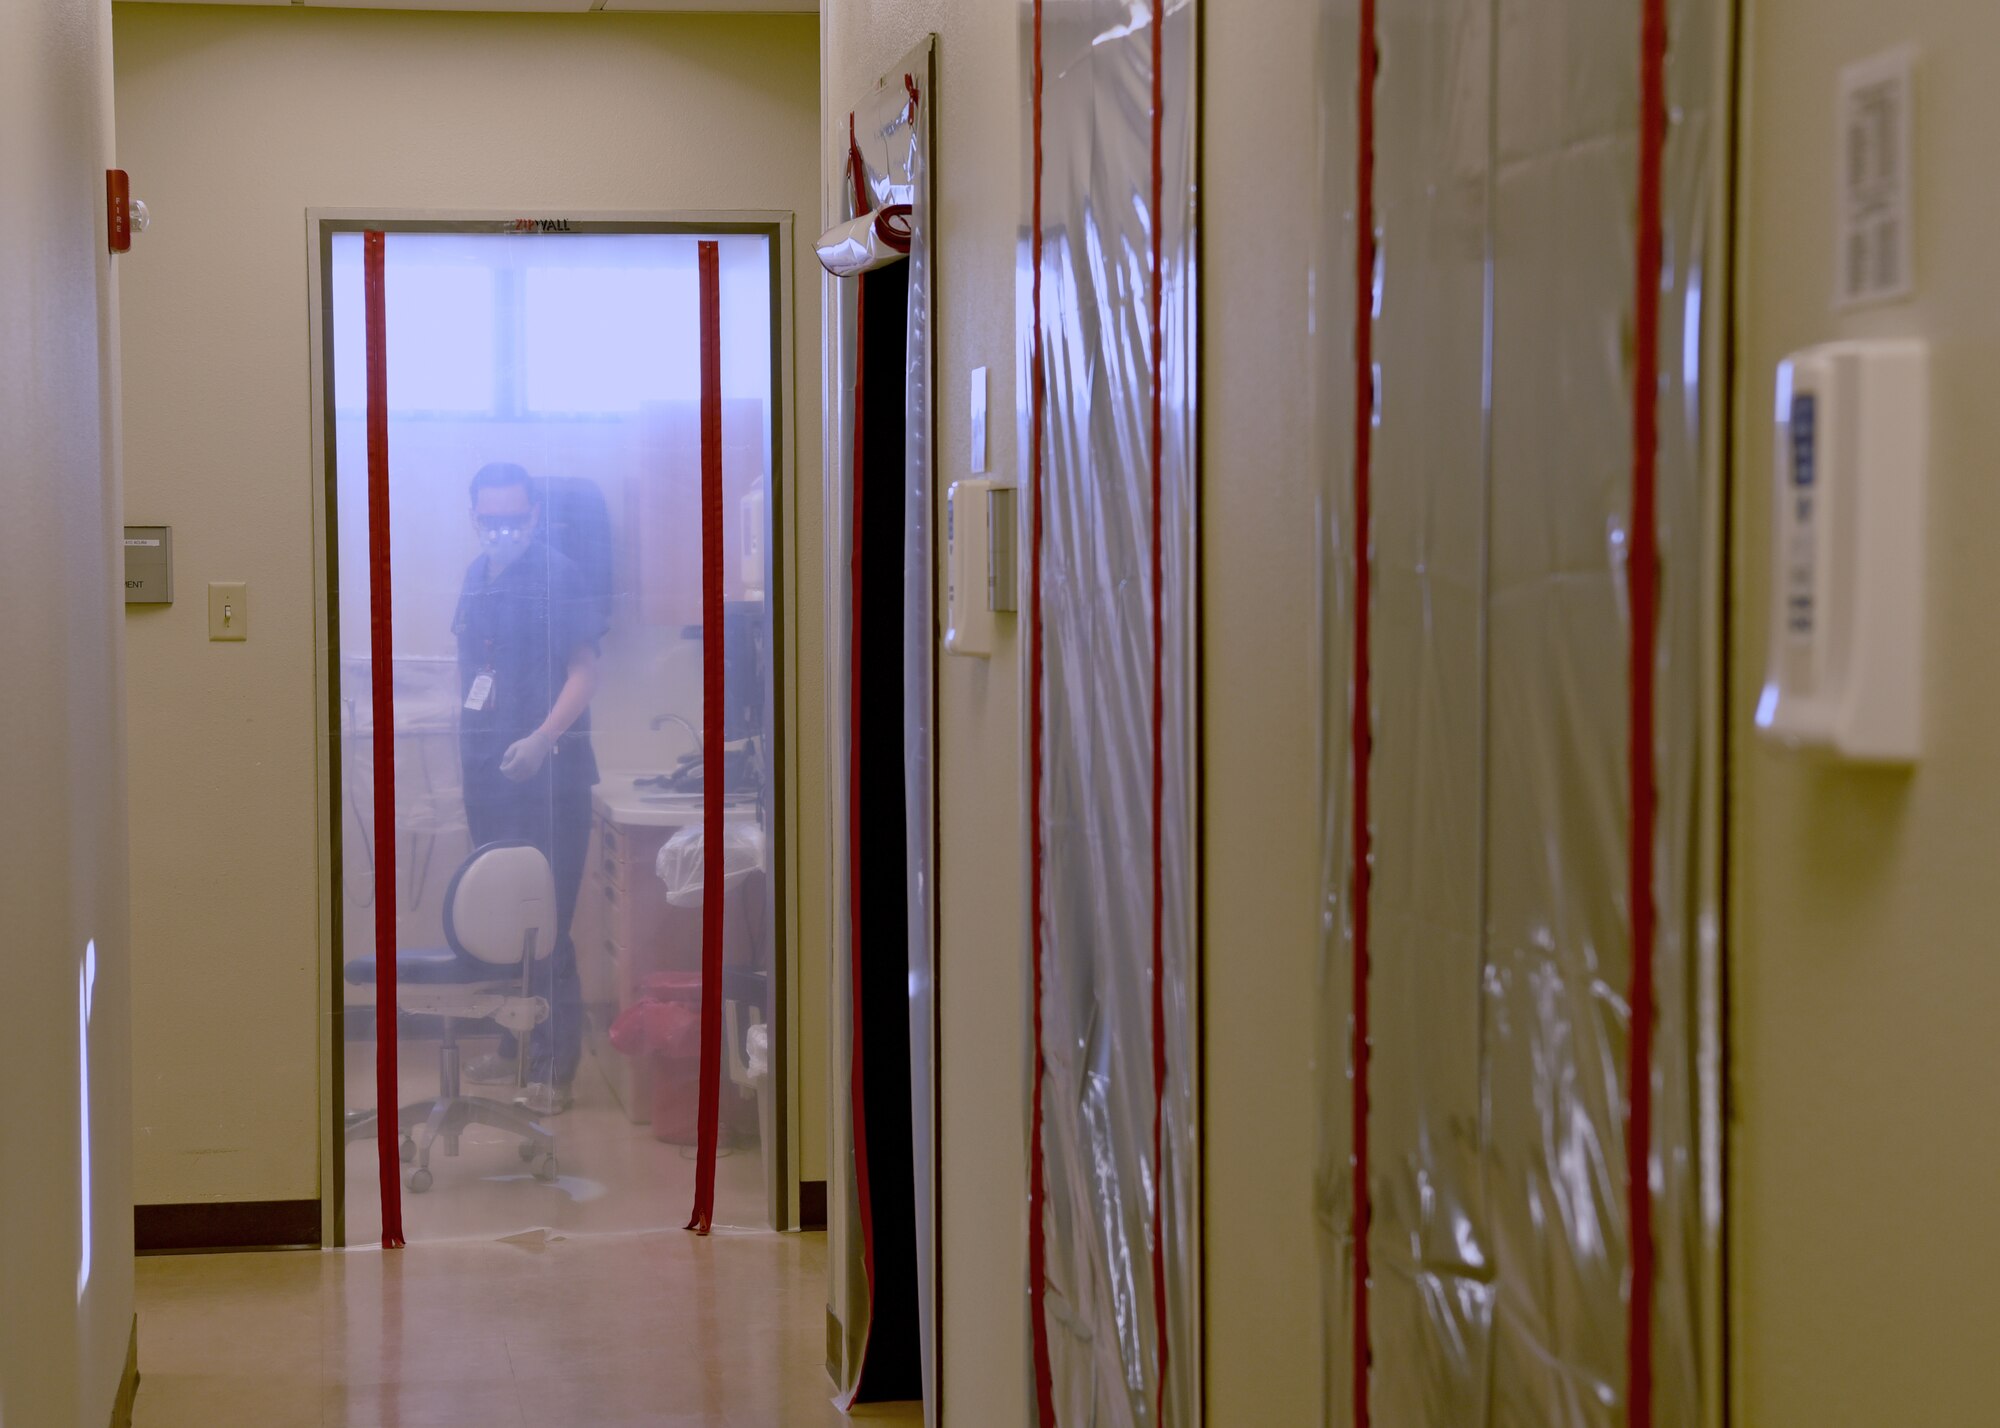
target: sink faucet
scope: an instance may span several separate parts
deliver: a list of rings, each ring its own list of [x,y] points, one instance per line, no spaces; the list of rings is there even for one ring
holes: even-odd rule
[[[669,722],[678,724],[689,733],[694,742],[696,753],[700,754],[704,746],[700,731],[684,717],[673,713],[663,713],[650,720],[650,728],[656,732]]]

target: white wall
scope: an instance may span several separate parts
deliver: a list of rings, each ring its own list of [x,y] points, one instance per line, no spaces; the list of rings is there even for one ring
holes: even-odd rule
[[[0,524],[0,670],[0,963],[5,979],[6,1030],[0,1042],[0,1420],[27,1428],[106,1424],[118,1393],[132,1322],[129,1100],[129,971],[121,691],[122,553],[116,459],[116,284],[106,249],[104,175],[112,150],[109,8],[104,0],[20,0],[0,7],[0,429],[6,434]],[[96,974],[86,1057],[80,1057],[80,969],[93,942]],[[81,1139],[86,1059],[90,1134]]]
[[[117,9],[121,157],[157,219],[126,268],[126,435],[132,519],[176,528],[178,604],[132,618],[130,674],[136,928],[138,1197],[143,1203],[312,1198],[318,1193],[315,673],[306,212],[309,207],[625,210],[759,209],[798,212],[803,241],[817,231],[815,23],[811,16],[465,15],[143,5]],[[825,1178],[823,863],[811,837],[794,849],[793,884],[806,900],[800,979],[802,1176]],[[801,630],[819,628],[818,426],[796,421],[802,541],[796,573]],[[815,411],[819,390],[812,249],[800,241],[796,284],[804,302],[793,411]],[[202,589],[214,578],[250,582],[250,641],[207,643]],[[822,729],[817,647],[798,658],[800,729]],[[815,739],[801,740],[801,807],[813,810],[824,795]]]

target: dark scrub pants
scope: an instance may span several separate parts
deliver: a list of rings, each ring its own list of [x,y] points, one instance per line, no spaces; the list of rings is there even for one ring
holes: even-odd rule
[[[596,649],[608,625],[601,602],[588,596],[576,565],[538,541],[491,580],[485,555],[469,568],[455,619],[461,689],[460,746],[463,795],[473,847],[499,842],[528,842],[550,859],[557,896],[558,930],[553,951],[533,968],[534,991],[548,1000],[552,1013],[530,1036],[529,1079],[569,1088],[581,1059],[582,1002],[576,955],[570,933],[588,846],[592,789],[599,779],[585,710],[533,777],[516,782],[500,772],[501,759],[512,744],[540,727],[567,680],[569,663],[580,648]],[[513,1036],[503,1032],[501,1054],[518,1054]]]

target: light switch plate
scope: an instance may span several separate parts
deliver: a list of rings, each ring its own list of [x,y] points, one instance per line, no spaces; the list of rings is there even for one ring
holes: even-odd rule
[[[211,582],[208,587],[209,597],[209,640],[214,641],[243,641],[247,639],[247,584],[243,582]]]
[[[970,387],[971,423],[970,456],[970,470],[974,473],[984,473],[987,469],[988,368],[982,366],[972,370]]]

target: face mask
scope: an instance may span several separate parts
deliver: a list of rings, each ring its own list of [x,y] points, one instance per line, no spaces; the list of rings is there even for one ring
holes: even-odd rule
[[[491,560],[502,565],[509,564],[524,552],[529,542],[529,532],[522,528],[503,528],[499,529],[482,529],[481,541]]]

